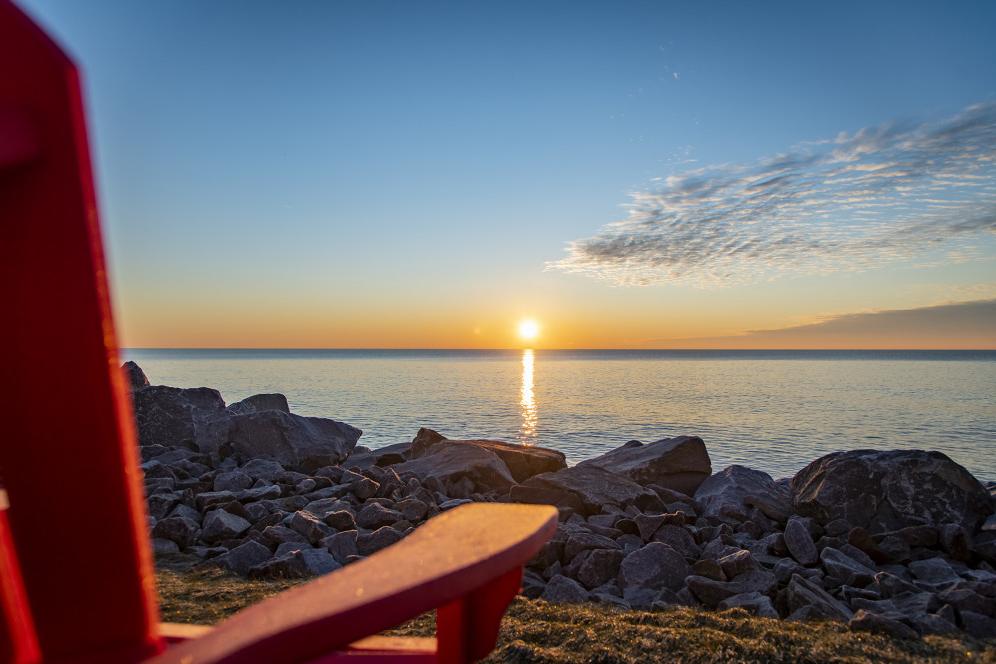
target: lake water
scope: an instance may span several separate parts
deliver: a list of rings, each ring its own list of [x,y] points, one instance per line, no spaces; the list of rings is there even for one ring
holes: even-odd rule
[[[557,448],[574,463],[635,439],[647,442],[684,433],[704,438],[716,470],[736,462],[767,471],[776,477],[790,475],[820,455],[839,450],[918,448],[942,451],[984,480],[996,480],[996,351],[464,351],[358,350],[129,350],[122,355],[141,364],[153,384],[217,387],[228,403],[262,391],[285,393],[294,413],[339,419],[364,430],[359,444],[374,448],[411,439],[420,426],[428,426],[452,438],[488,437]]]

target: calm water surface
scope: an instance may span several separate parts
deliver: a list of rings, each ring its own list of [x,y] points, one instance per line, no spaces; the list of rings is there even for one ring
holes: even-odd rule
[[[996,480],[996,352],[988,351],[455,351],[313,350],[131,350],[123,355],[141,364],[153,384],[216,387],[229,403],[259,392],[283,392],[295,413],[340,419],[364,430],[360,443],[371,448],[410,440],[420,426],[429,426],[452,438],[491,437],[557,448],[573,463],[635,439],[647,442],[684,433],[703,436],[716,469],[736,462],[764,470],[777,477],[791,474],[822,454],[843,449],[872,448],[924,448],[942,451],[985,480]]]

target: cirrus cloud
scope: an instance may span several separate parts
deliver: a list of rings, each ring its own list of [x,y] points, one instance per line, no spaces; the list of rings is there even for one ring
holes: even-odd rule
[[[617,284],[686,283],[710,286],[773,278],[784,273],[817,274],[869,268],[896,261],[917,259],[933,251],[946,251],[954,260],[978,254],[980,241],[996,233],[996,103],[976,104],[943,121],[919,124],[891,124],[838,135],[833,139],[807,144],[757,162],[701,168],[663,179],[656,187],[631,194],[627,218],[607,225],[592,237],[569,242],[565,258],[548,264],[548,268],[600,277]]]

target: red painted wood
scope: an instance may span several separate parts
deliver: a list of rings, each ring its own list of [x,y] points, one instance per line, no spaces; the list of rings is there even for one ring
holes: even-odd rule
[[[19,565],[13,547],[13,543],[6,514],[6,494],[0,489],[0,662],[8,662],[12,664],[31,664],[40,660],[40,652],[32,618],[28,610],[27,598],[22,582]]]
[[[79,85],[75,68],[54,43],[7,0],[0,0],[0,232],[0,293],[7,317],[0,329],[0,359],[6,371],[0,399],[10,408],[0,449],[0,474],[11,505],[0,514],[0,658],[18,662],[44,661],[113,663],[139,661],[162,650],[164,640],[157,632],[154,584],[131,405],[117,356]],[[163,631],[170,641],[186,640],[154,659],[158,662],[380,661],[465,662],[481,658],[493,648],[502,614],[518,589],[522,566],[556,530],[557,511],[548,506],[482,504],[461,507],[435,518],[400,543],[368,559],[254,606],[212,629],[168,627]],[[440,606],[437,641],[368,637]]]
[[[499,619],[517,589],[520,569],[556,531],[557,511],[552,506],[501,504],[469,504],[435,517],[397,544],[365,560],[267,600],[238,613],[202,637],[173,647],[152,661],[158,664],[169,662],[223,663],[228,664],[268,661],[308,661],[349,645],[362,637],[374,634],[470,594],[461,630],[448,629],[445,617],[438,638],[440,652],[458,653],[451,661],[470,661],[493,646]],[[466,641],[484,637],[481,643],[452,647],[446,642],[456,630]]]
[[[0,170],[0,297],[4,310],[4,324],[0,326],[0,363],[4,368],[0,399],[7,408],[0,454],[0,471],[10,502],[8,517],[42,652],[46,660],[119,662],[155,653],[159,647],[153,577],[131,407],[118,362],[78,77],[74,65],[49,38],[9,1],[0,0],[0,103],[7,128],[18,122],[34,131],[21,142],[4,138],[6,167]]]

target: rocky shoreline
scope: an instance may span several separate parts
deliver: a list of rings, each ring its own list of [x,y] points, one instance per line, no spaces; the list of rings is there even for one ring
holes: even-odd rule
[[[839,452],[816,459],[793,477],[776,480],[761,471],[734,465],[714,473],[704,441],[687,435],[645,444],[635,441],[569,468],[559,451],[489,440],[453,440],[422,428],[413,440],[373,451],[356,445],[362,431],[339,421],[292,414],[283,395],[265,393],[227,406],[216,389],[151,386],[139,366],[129,362],[124,368],[132,389],[154,548],[158,557],[221,567],[250,578],[304,577],[328,573],[396,542],[429,517],[471,500],[547,503],[559,506],[561,517],[557,533],[525,570],[523,594],[555,602],[598,602],[637,610],[678,604],[719,610],[738,606],[758,616],[845,621],[853,628],[908,638],[962,631],[976,638],[996,638],[996,484],[984,485],[942,453],[912,450]]]

